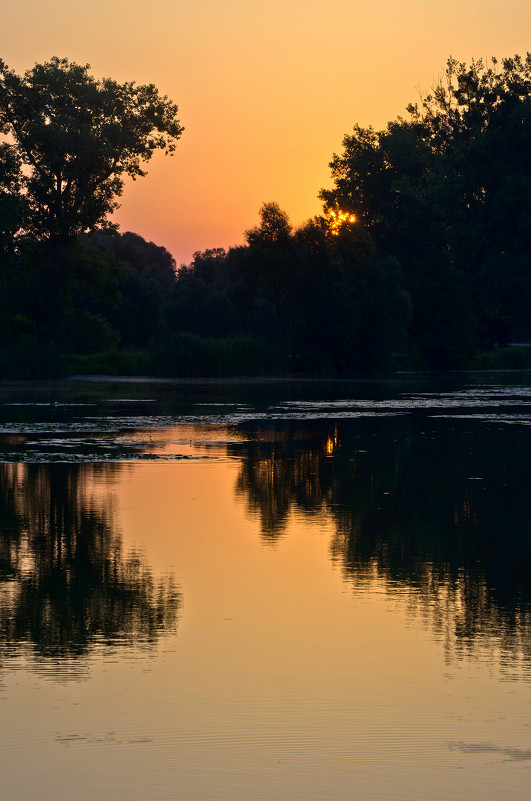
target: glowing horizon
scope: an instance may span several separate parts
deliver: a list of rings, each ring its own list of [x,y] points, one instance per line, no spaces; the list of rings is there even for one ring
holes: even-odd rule
[[[508,0],[502,19],[492,1],[483,2],[483,16],[472,0],[427,6],[415,0],[400,5],[384,0],[370,7],[347,0],[258,0],[252,4],[237,0],[172,3],[161,0],[150,20],[140,0],[96,0],[89,6],[79,2],[23,0],[4,9],[4,29],[9,34],[0,55],[18,73],[55,55],[90,65],[93,76],[154,84],[179,106],[179,118],[185,129],[173,159],[157,155],[148,166],[148,177],[126,185],[120,210],[114,215],[122,231],[130,230],[169,249],[178,263],[189,262],[194,251],[243,243],[243,232],[257,222],[261,204],[276,201],[297,226],[321,211],[318,190],[331,184],[328,163],[354,124],[379,128],[405,112],[406,105],[438,80],[450,55],[467,62],[473,58],[505,57],[528,51],[527,21],[531,13],[522,0]]]

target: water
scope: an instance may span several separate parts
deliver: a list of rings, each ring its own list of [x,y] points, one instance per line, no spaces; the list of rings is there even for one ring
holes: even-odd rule
[[[10,801],[135,801],[175,799],[186,801],[375,801],[529,799],[531,784],[531,606],[530,467],[531,376],[516,373],[505,376],[462,375],[444,379],[409,376],[381,381],[247,385],[77,382],[3,386],[0,391],[0,710],[1,798]]]

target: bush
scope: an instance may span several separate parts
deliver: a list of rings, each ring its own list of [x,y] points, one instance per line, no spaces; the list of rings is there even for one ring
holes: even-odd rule
[[[483,352],[479,354],[474,363],[474,369],[483,370],[531,369],[531,346],[507,346],[509,347],[497,348],[487,352]]]
[[[114,350],[101,353],[81,354],[71,354],[64,358],[68,375],[153,375],[153,361],[152,354],[148,351],[134,351]]]
[[[61,325],[61,341],[65,343],[69,352],[84,354],[100,353],[109,350],[116,350],[120,338],[118,333],[102,315],[94,313],[87,309],[72,309],[67,311]]]
[[[18,380],[41,379],[52,379],[64,377],[67,373],[64,357],[53,343],[42,344],[33,337],[27,336],[11,343],[0,346],[0,380],[14,379]]]
[[[277,345],[255,337],[243,335],[224,338],[201,337],[191,333],[182,333],[173,336],[168,342],[158,347],[155,357],[156,370],[159,375],[184,377],[203,376],[267,375],[276,372],[285,372],[289,369],[288,359]]]

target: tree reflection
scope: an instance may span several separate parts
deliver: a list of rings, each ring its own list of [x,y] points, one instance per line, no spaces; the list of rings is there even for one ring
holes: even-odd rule
[[[344,421],[339,425],[320,424],[297,431],[283,424],[255,437],[244,454],[236,491],[246,494],[250,510],[259,513],[265,540],[277,539],[285,530],[290,510],[302,510],[313,516],[324,511],[335,520],[335,534],[331,543],[331,558],[341,566],[345,579],[359,586],[375,580],[386,581],[389,591],[407,593],[411,609],[429,618],[433,627],[457,650],[488,636],[500,645],[531,656],[531,543],[529,527],[531,469],[524,440],[518,428],[453,419],[432,419],[414,416]]]
[[[236,486],[237,495],[246,496],[249,510],[259,515],[264,541],[273,543],[285,532],[290,511],[294,508],[313,514],[323,508],[326,489],[325,471],[322,460],[323,455],[322,434],[304,430],[293,433],[288,429],[272,429],[250,441],[241,461],[241,467]]]
[[[122,643],[148,645],[155,643],[161,632],[175,626],[181,597],[171,579],[155,579],[144,559],[138,554],[125,554],[114,522],[111,498],[95,498],[89,483],[103,470],[108,481],[121,466],[113,464],[39,464],[1,464],[0,469],[0,637],[4,647],[20,643],[29,644],[39,657],[60,657],[85,655],[96,641],[110,646]]]

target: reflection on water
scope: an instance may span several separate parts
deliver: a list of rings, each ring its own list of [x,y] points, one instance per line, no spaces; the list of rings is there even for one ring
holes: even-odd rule
[[[310,517],[325,514],[334,520],[335,533],[329,546],[332,559],[341,566],[345,580],[357,589],[384,580],[389,592],[407,592],[410,613],[428,617],[435,632],[445,641],[449,660],[481,640],[517,659],[531,660],[531,540],[529,536],[531,468],[526,441],[517,433],[495,427],[471,430],[470,423],[424,418],[397,422],[395,418],[301,428],[279,425],[254,433],[249,431],[250,444],[233,449],[242,459],[235,491],[245,499],[250,511],[259,516],[264,542],[273,543],[286,533],[291,512],[301,512]]]
[[[154,642],[161,631],[174,627],[180,599],[170,579],[154,579],[142,555],[123,553],[119,532],[114,528],[111,496],[96,498],[91,488],[95,474],[111,485],[124,459],[218,458],[225,453],[240,465],[234,493],[260,521],[263,542],[273,546],[288,530],[292,513],[334,521],[329,554],[351,587],[364,587],[378,578],[393,592],[407,592],[410,611],[429,616],[433,630],[447,642],[448,658],[482,638],[513,654],[530,659],[531,550],[528,489],[531,473],[525,441],[515,423],[521,422],[531,397],[528,387],[487,387],[445,392],[403,392],[391,397],[276,401],[266,409],[249,403],[201,401],[199,392],[182,406],[180,418],[170,401],[115,399],[104,415],[105,404],[42,404],[6,403],[3,412],[23,415],[19,423],[4,422],[4,428],[27,432],[3,434],[4,448],[25,449],[27,462],[0,465],[1,540],[0,629],[3,643],[31,643],[39,655],[85,654],[93,642]],[[101,463],[54,463],[54,459],[87,458],[83,448]],[[205,413],[204,422],[190,414],[191,409]],[[55,421],[39,422],[43,413]]]
[[[242,447],[229,447],[229,451],[242,459],[236,486],[237,495],[246,499],[250,509],[260,515],[262,535],[265,541],[272,542],[285,533],[289,515],[294,507],[309,514],[314,514],[323,510],[325,498],[328,492],[325,458],[328,454],[329,434],[322,431],[313,432],[308,429],[295,429],[283,427],[272,427],[259,432],[254,442],[250,431],[248,435],[249,439]]]
[[[0,702],[8,724],[0,740],[3,755],[2,792],[9,801],[69,801],[82,791],[84,801],[174,801],[324,801],[451,801],[526,801],[529,797],[529,704],[531,700],[531,539],[529,535],[531,469],[526,436],[530,422],[530,387],[473,386],[428,390],[415,386],[375,383],[259,390],[168,387],[161,391],[153,385],[114,389],[55,386],[24,400],[24,388],[12,388],[0,411]],[[176,564],[183,600],[168,572]]]
[[[180,602],[179,595],[171,577],[155,579],[142,555],[137,553],[124,553],[120,536],[113,523],[112,496],[96,498],[90,493],[95,471],[104,472],[110,485],[120,465],[62,465],[4,464],[0,467],[0,518],[2,525],[0,540],[0,653],[9,656],[17,655],[17,646],[29,647],[37,660],[83,657],[93,645],[108,647],[126,644],[143,647],[152,645],[163,631],[175,627]]]

